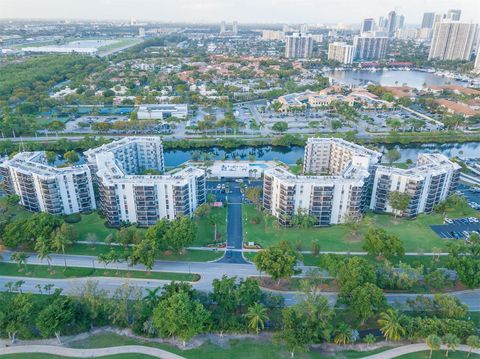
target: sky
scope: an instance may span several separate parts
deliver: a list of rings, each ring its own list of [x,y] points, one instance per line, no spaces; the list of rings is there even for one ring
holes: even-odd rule
[[[480,0],[0,0],[0,19],[63,19],[126,20],[131,19],[164,22],[218,22],[222,20],[231,21],[236,20],[240,23],[297,23],[330,24],[342,23],[349,24],[360,23],[362,18],[372,17],[376,19],[394,9],[398,12],[405,15],[407,24],[419,24],[424,12],[445,12],[451,8],[462,9],[462,21],[480,23]]]

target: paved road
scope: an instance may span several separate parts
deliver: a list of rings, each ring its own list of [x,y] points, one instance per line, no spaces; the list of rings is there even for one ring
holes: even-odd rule
[[[85,358],[92,358],[123,354],[142,354],[165,359],[186,359],[183,357],[161,349],[151,347],[134,345],[92,349],[75,349],[57,346],[47,345],[25,345],[23,346],[12,346],[4,348],[0,348],[0,355],[16,354],[23,353],[41,353],[66,357]]]
[[[230,182],[230,192],[227,196],[228,207],[227,208],[227,249],[224,256],[217,262],[228,263],[234,263],[243,264],[248,263],[244,258],[242,253],[243,245],[242,209],[242,203],[243,197],[240,188],[239,183],[234,182]]]
[[[222,275],[233,276],[243,279],[252,276],[260,276],[254,265],[248,264],[237,264],[217,262],[188,262],[156,261],[152,271],[161,271],[190,273],[197,273],[201,275],[201,280],[192,284],[194,288],[207,292],[211,290],[213,279],[222,277]],[[11,277],[1,276],[0,281],[0,291],[6,291],[5,283],[20,280],[26,281],[21,290],[38,293],[37,285],[54,284],[55,288],[61,288],[66,293],[75,293],[76,289],[92,278],[51,279]],[[151,289],[161,286],[169,281],[143,279],[109,278],[99,277],[94,279],[98,281],[100,288],[105,289],[111,292],[125,283],[129,282],[137,285],[143,289]],[[480,311],[480,289],[451,293],[468,306],[471,311]],[[95,256],[67,255],[67,265],[71,266],[91,268],[94,264],[98,269],[105,266],[96,260]],[[386,293],[387,301],[392,304],[396,303],[403,304],[409,299],[415,298],[418,294]],[[284,296],[287,305],[295,304],[298,300],[298,293],[278,293]],[[39,259],[33,252],[28,259],[28,264],[36,264],[47,265],[46,261]],[[51,254],[52,265],[63,266],[63,255]],[[118,263],[118,269],[143,270],[142,266],[129,267],[126,263]],[[336,299],[336,293],[324,293],[332,304]],[[11,252],[3,253],[4,261],[10,261]],[[299,266],[303,273],[315,267]],[[117,264],[109,264],[106,268],[117,269]]]

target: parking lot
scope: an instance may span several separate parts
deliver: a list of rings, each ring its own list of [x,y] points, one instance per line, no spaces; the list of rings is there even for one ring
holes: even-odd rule
[[[466,239],[474,232],[480,234],[480,221],[478,218],[471,217],[467,218],[451,219],[446,219],[445,224],[441,225],[432,225],[431,227],[434,232],[442,238]]]

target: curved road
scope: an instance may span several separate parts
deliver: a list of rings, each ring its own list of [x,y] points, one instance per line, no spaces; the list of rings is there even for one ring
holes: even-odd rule
[[[398,357],[407,354],[430,350],[426,344],[422,343],[407,345],[388,350],[377,354],[365,357],[362,359],[389,359]],[[457,351],[469,352],[470,348],[465,345],[458,345]],[[480,349],[475,349],[471,353],[480,354]],[[446,350],[446,346],[442,346],[442,350]]]

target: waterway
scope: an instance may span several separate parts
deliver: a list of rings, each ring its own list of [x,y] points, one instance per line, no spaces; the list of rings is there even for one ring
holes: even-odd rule
[[[342,70],[340,71],[331,71],[326,73],[326,75],[337,83],[341,83],[347,85],[361,85],[374,84],[386,86],[408,86],[420,89],[422,88],[424,84],[437,86],[446,85],[458,85],[465,86],[466,83],[449,78],[436,75],[432,73],[417,71],[394,70],[362,71]]]
[[[215,147],[201,149],[183,150],[165,150],[165,165],[168,167],[175,167],[197,156],[202,160],[206,158],[212,160],[231,159],[248,160],[250,156],[256,160],[278,160],[288,164],[293,164],[299,159],[303,158],[305,148],[297,146],[285,147],[262,146],[260,147],[243,147],[231,150]],[[401,155],[399,162],[404,162],[408,159],[415,161],[418,153],[441,153],[450,158],[455,156],[462,157],[480,157],[480,142],[471,142],[467,143],[429,144],[396,146],[399,151]],[[381,151],[385,151],[395,146],[379,146],[377,149]]]

